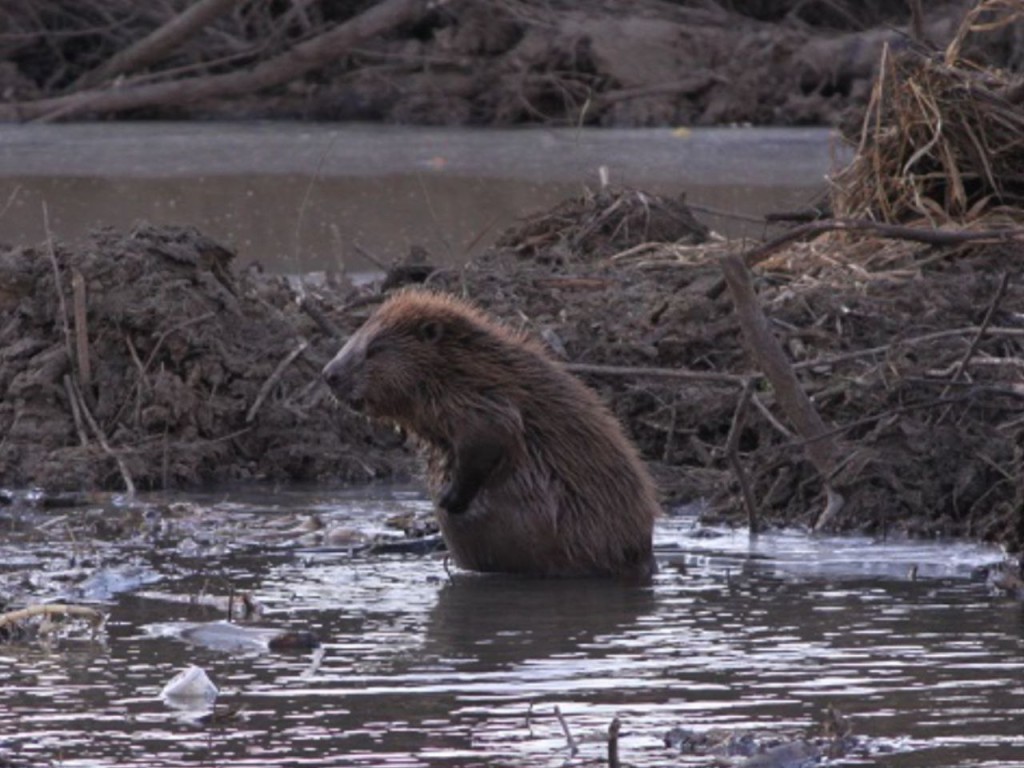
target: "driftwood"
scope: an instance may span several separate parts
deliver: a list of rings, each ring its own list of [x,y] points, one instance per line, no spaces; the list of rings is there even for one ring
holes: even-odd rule
[[[621,728],[621,720],[617,717],[611,721],[608,730],[608,764],[609,768],[620,768],[621,765],[619,755],[619,739]]]
[[[199,0],[150,34],[118,53],[96,68],[85,73],[75,81],[72,90],[77,91],[93,87],[118,76],[141,69],[163,59],[182,43],[215,19],[241,4],[241,0]]]
[[[905,240],[937,246],[958,245],[968,243],[1024,242],[1024,227],[1001,228],[970,230],[942,230],[884,223],[865,219],[848,219],[844,218],[814,221],[795,227],[764,243],[749,250],[742,257],[747,266],[753,266],[762,262],[790,243],[811,239],[828,231],[848,231],[865,232],[885,238]]]
[[[619,366],[576,363],[564,364],[565,369],[573,373],[613,376],[665,378],[713,383],[723,383],[743,387],[750,377],[740,375],[710,371],[695,371],[678,368],[649,367],[639,366]]]
[[[574,757],[578,754],[579,750],[578,744],[572,734],[568,724],[558,705],[554,706],[554,712],[561,726],[567,742],[567,746],[570,753],[570,757]]]
[[[727,255],[720,258],[720,264],[736,309],[737,317],[743,334],[758,366],[768,379],[784,412],[805,442],[804,449],[806,455],[822,477],[826,486],[835,467],[838,448],[829,435],[829,430],[802,388],[779,342],[772,332],[757,299],[749,271],[741,258],[736,255]]]
[[[103,614],[96,610],[86,606],[66,604],[52,603],[48,604],[38,604],[0,614],[0,629],[20,623],[37,616],[63,616],[83,618],[91,623],[94,627],[98,627],[103,621]]]
[[[728,436],[725,450],[726,456],[739,483],[748,519],[748,527],[751,534],[757,534],[759,527],[756,502],[749,479],[742,465],[739,455],[739,442],[745,424],[747,412],[753,393],[753,383],[751,379],[744,387],[736,407]]]
[[[431,3],[427,0],[384,0],[359,15],[318,36],[295,45],[280,55],[260,63],[250,69],[222,74],[102,90],[89,90],[37,101],[0,105],[0,120],[54,119],[82,113],[106,113],[155,106],[177,105],[207,99],[239,95],[281,84],[327,64],[336,59],[346,50],[397,26],[415,21],[426,13]]]

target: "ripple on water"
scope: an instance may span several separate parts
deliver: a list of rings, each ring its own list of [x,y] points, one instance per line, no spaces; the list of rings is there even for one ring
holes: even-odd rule
[[[740,531],[699,531],[685,518],[666,520],[656,536],[667,565],[650,587],[628,587],[601,581],[532,581],[458,573],[449,580],[439,557],[369,556],[328,549],[266,547],[255,534],[208,557],[153,563],[160,591],[187,593],[212,575],[232,574],[269,609],[263,622],[309,629],[324,640],[323,658],[253,651],[230,655],[144,631],[150,625],[197,619],[196,607],[113,593],[105,639],[0,647],[0,762],[30,765],[57,761],[64,765],[178,765],[205,761],[222,765],[564,765],[569,757],[557,706],[580,749],[570,766],[603,758],[608,724],[617,716],[623,723],[622,760],[639,767],[694,762],[666,748],[661,737],[672,728],[758,730],[776,733],[811,727],[830,703],[849,718],[865,749],[847,765],[1024,765],[1020,724],[1024,719],[1024,634],[1020,604],[993,596],[969,578],[972,569],[999,556],[990,549],[966,544],[877,543],[861,538],[808,537],[792,531],[749,539]],[[227,500],[250,528],[298,510],[313,510],[333,521],[378,532],[389,513],[423,504],[416,496],[390,494],[333,502],[321,492]],[[222,692],[221,700],[243,708],[242,717],[212,729],[164,706],[157,696],[169,677],[190,663],[204,668]],[[20,557],[40,569],[60,555],[20,544]]]

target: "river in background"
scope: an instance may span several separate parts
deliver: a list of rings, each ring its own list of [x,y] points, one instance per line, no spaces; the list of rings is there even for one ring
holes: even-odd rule
[[[843,154],[834,133],[824,129],[765,128],[651,129],[466,129],[276,123],[108,123],[57,125],[0,125],[0,243],[33,244],[45,241],[44,202],[54,237],[75,240],[100,225],[126,229],[136,222],[191,225],[237,249],[244,262],[257,261],[270,271],[306,272],[345,267],[362,272],[405,255],[414,244],[425,247],[437,263],[456,265],[485,247],[518,218],[543,211],[587,188],[598,189],[602,180],[668,195],[686,194],[689,202],[726,212],[753,215],[804,207],[826,191],[825,176]],[[762,237],[764,226],[737,218],[698,213],[715,230],[733,236]]]
[[[991,592],[975,570],[1001,558],[991,547],[953,542],[887,542],[774,531],[752,540],[742,531],[703,527],[686,513],[664,518],[655,530],[660,572],[650,587],[625,586],[606,580],[535,580],[448,572],[440,556],[372,554],[330,541],[337,531],[373,536],[387,531],[388,518],[429,513],[429,503],[413,488],[365,488],[347,492],[253,487],[220,494],[168,494],[143,499],[141,511],[109,508],[101,513],[110,526],[146,519],[137,537],[57,543],[63,513],[0,513],[0,593],[29,590],[36,599],[92,603],[110,613],[100,635],[0,645],[0,764],[7,766],[505,766],[603,766],[607,728],[615,716],[622,722],[621,759],[632,766],[710,766],[713,759],[679,751],[680,728],[704,737],[726,732],[740,745],[785,742],[814,727],[830,704],[847,718],[856,740],[847,754],[829,765],[898,768],[1021,768],[1024,759],[1024,605]],[[228,591],[248,592],[266,608],[258,626],[312,630],[324,643],[320,652],[275,652],[259,647],[230,648],[189,640],[190,623],[220,620],[225,614],[190,600]],[[161,690],[177,671],[199,664],[220,689],[219,702],[239,715],[215,726],[201,722],[205,708],[185,709],[161,701]],[[580,749],[573,757],[555,711],[557,706]],[[301,523],[313,514],[323,525],[316,530]],[[761,768],[811,766],[791,761]]]

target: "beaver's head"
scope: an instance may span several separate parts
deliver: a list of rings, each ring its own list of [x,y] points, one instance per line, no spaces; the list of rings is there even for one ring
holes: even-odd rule
[[[336,395],[357,410],[365,410],[371,416],[392,420],[415,431],[424,426],[440,426],[429,422],[458,387],[456,380],[465,367],[465,355],[482,330],[471,308],[452,298],[424,292],[399,293],[382,305],[348,341],[323,371],[323,376]]]

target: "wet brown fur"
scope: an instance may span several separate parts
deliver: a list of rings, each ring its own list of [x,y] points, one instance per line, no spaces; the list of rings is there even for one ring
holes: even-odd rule
[[[560,367],[538,343],[495,322],[474,307],[453,297],[421,291],[406,291],[386,301],[323,371],[339,396],[365,404],[368,414],[393,421],[419,438],[426,451],[428,485],[438,505],[439,524],[456,564],[467,569],[549,575],[617,575],[642,578],[653,570],[651,530],[659,511],[654,485],[639,456],[617,422],[593,391]]]

